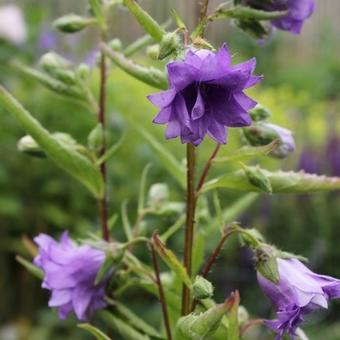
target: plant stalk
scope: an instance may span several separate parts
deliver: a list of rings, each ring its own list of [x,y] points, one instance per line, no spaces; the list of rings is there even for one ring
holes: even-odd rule
[[[196,203],[195,180],[196,152],[195,147],[191,144],[187,144],[187,204],[186,219],[185,236],[184,259],[184,265],[190,278],[192,274],[192,255],[193,247],[194,231],[195,217]],[[182,292],[182,315],[186,315],[190,313],[190,292],[189,288],[185,285],[183,285]]]
[[[101,124],[103,132],[103,137],[99,152],[99,158],[103,157],[106,152],[106,136],[105,132],[106,122],[106,82],[107,76],[106,61],[106,57],[104,52],[101,53],[100,68],[100,84],[99,103],[98,120],[99,124]],[[106,162],[102,162],[100,165],[100,170],[103,178],[104,184],[104,194],[103,198],[99,202],[99,207],[101,224],[102,232],[102,236],[104,240],[109,241],[110,235],[109,236],[108,219],[108,209],[107,186],[107,171]]]
[[[166,299],[163,286],[160,277],[160,272],[156,252],[152,243],[151,242],[150,247],[152,256],[152,260],[155,273],[156,277],[156,283],[158,287],[159,293],[159,299],[161,304],[164,322],[166,332],[167,336],[167,340],[172,340],[172,336],[170,322],[167,307]]]

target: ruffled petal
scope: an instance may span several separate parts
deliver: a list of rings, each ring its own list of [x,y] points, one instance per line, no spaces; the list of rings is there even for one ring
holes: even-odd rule
[[[197,98],[194,106],[191,112],[191,118],[194,120],[196,120],[200,118],[204,115],[205,111],[205,107],[203,99],[200,91],[198,87],[197,92]]]
[[[164,124],[168,123],[171,117],[172,111],[172,106],[169,106],[162,108],[158,114],[157,114],[153,120],[153,123],[160,124]]]
[[[154,94],[148,96],[147,98],[155,105],[162,108],[163,107],[169,106],[174,99],[176,95],[176,90],[174,89],[169,89],[169,90]]]
[[[86,320],[87,318],[86,313],[90,303],[93,292],[87,287],[79,287],[79,288],[73,291],[72,298],[73,307],[76,315],[79,320]]]

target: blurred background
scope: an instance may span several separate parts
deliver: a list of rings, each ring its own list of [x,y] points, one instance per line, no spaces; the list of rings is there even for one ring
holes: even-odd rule
[[[255,55],[258,61],[257,72],[265,77],[260,87],[252,91],[252,96],[273,111],[272,121],[295,131],[297,151],[283,161],[265,160],[263,165],[270,169],[282,168],[340,177],[340,57],[340,27],[339,22],[340,4],[339,0],[318,0],[316,14],[305,24],[301,37],[278,31],[265,42],[259,44],[226,22],[215,23],[208,29],[207,36],[216,47],[224,41],[228,43],[236,61],[245,60]],[[56,168],[47,160],[31,158],[18,152],[15,144],[24,133],[15,120],[0,108],[0,335],[0,340],[33,339],[86,339],[84,333],[74,330],[74,321],[59,323],[55,313],[46,307],[48,294],[40,289],[40,283],[15,262],[15,254],[27,255],[22,243],[23,234],[30,238],[42,231],[58,236],[65,228],[71,230],[73,235],[83,237],[87,230],[95,231],[98,225],[96,204],[84,188]],[[7,87],[52,131],[66,131],[84,144],[96,118],[82,107],[55,95],[36,82],[20,74],[11,64],[15,60],[35,66],[41,56],[52,49],[76,63],[84,61],[94,68],[96,61],[97,32],[89,30],[73,35],[61,35],[52,28],[52,21],[58,17],[71,12],[79,14],[86,13],[87,0],[20,0],[14,1],[0,1],[0,83]],[[338,193],[314,195],[260,196],[238,220],[264,232],[269,241],[283,249],[309,257],[311,269],[340,278],[340,197]],[[147,144],[133,130],[133,122],[138,122],[159,139],[163,140],[163,128],[150,124],[155,108],[145,99],[146,95],[156,91],[112,68],[108,86],[110,140],[117,140],[124,130],[128,132],[125,141],[109,165],[111,212],[119,212],[121,203],[127,199],[129,215],[134,216],[141,173],[146,164],[152,163],[148,183],[165,182],[169,184],[172,201],[182,200],[181,193],[174,180],[169,177]],[[271,307],[257,286],[250,254],[230,243],[226,248],[214,269],[213,275],[217,283],[217,297],[221,299],[239,286],[243,303],[252,315],[270,317]],[[329,310],[318,313],[306,323],[306,332],[310,339],[340,340],[340,302],[335,302]],[[175,8],[192,29],[197,15],[197,0],[140,0],[141,5],[152,13],[159,22],[166,22],[171,8]],[[126,46],[144,33],[126,11],[120,10],[112,15],[110,36],[119,37]],[[225,208],[243,195],[239,193],[220,190],[219,196]],[[184,157],[184,148],[175,140],[165,144],[180,159]],[[229,145],[223,148],[222,155],[239,143],[238,131],[231,131]],[[172,221],[173,217],[165,216],[157,220],[157,228],[164,230]],[[200,154],[201,161],[211,152],[214,143],[206,141]],[[144,51],[133,57],[143,63],[152,63]],[[18,8],[21,12],[11,23],[8,8]],[[133,297],[137,307],[149,298],[134,293]],[[209,236],[206,247],[207,251],[215,245],[216,236]],[[172,245],[180,255],[181,241],[173,238]],[[217,175],[226,170],[223,165],[213,169]],[[93,70],[93,87],[96,92],[97,73]],[[158,311],[150,308],[149,319]]]

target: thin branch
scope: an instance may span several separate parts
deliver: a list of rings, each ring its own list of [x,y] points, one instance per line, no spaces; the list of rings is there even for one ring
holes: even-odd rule
[[[199,192],[203,186],[208,175],[214,159],[215,159],[221,147],[221,144],[217,144],[213,152],[207,162],[204,168],[201,176],[198,183],[196,190],[196,194],[199,193]]]
[[[164,322],[166,331],[167,337],[168,340],[172,340],[171,326],[170,325],[169,316],[167,308],[166,299],[163,286],[160,277],[160,272],[156,252],[152,243],[150,243],[150,247],[152,256],[152,260],[155,273],[156,277],[156,282],[158,287],[159,293],[159,299],[161,304]]]
[[[209,4],[209,0],[201,0],[200,7],[199,19],[199,23],[203,21],[207,16],[208,8]]]

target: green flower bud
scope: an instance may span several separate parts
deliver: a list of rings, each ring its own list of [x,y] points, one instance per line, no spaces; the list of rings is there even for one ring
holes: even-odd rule
[[[79,65],[76,71],[78,78],[82,80],[87,80],[89,78],[91,71],[90,67],[86,64],[83,63]]]
[[[69,14],[59,18],[54,22],[54,26],[59,30],[65,33],[74,33],[82,30],[92,24],[96,22],[96,20],[92,18],[87,18],[73,14]]]
[[[116,38],[112,40],[111,40],[108,44],[111,49],[115,51],[121,51],[122,49],[122,43],[120,39]]]
[[[151,59],[155,60],[159,59],[160,47],[160,45],[158,44],[153,44],[155,45],[148,46],[147,51],[146,49],[147,54]]]
[[[30,135],[27,135],[23,137],[18,141],[17,147],[19,151],[29,155],[32,156],[42,158],[46,157],[45,153],[36,142]]]
[[[169,56],[177,50],[180,46],[180,40],[177,34],[178,33],[170,32],[172,33],[167,33],[164,35],[160,44],[159,54],[158,58],[161,60]]]
[[[201,276],[197,276],[193,284],[192,289],[192,293],[195,299],[200,300],[210,298],[213,296],[214,288],[212,284],[207,280]]]
[[[278,268],[277,259],[277,249],[267,244],[262,244],[261,247],[257,248],[255,252],[256,269],[260,272],[262,276],[266,278],[277,285],[280,279]]]
[[[95,128],[92,130],[88,136],[88,144],[90,148],[94,149],[98,149],[102,144],[104,135],[103,128],[101,124],[97,124]]]
[[[263,191],[263,192],[271,194],[272,192],[272,188],[271,183],[269,179],[259,167],[249,167],[243,164],[243,168],[247,177],[247,178],[250,183]]]
[[[255,108],[250,111],[249,113],[253,121],[261,121],[265,120],[271,116],[272,114],[272,112],[270,110],[259,104],[257,104]]]
[[[162,206],[164,203],[168,201],[169,197],[169,190],[167,185],[163,183],[156,183],[151,186],[151,187],[148,194],[148,206],[156,208]]]
[[[247,310],[244,306],[240,305],[238,308],[238,318],[239,326],[241,327],[246,324],[249,320],[249,314]]]

